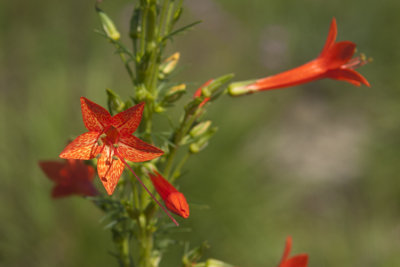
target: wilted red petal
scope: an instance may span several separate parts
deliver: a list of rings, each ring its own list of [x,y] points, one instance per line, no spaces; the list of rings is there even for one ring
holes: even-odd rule
[[[336,39],[337,33],[337,27],[336,20],[334,17],[331,22],[331,23],[327,39],[324,46],[322,51],[321,52],[320,57],[321,57],[325,56],[326,52],[327,54],[330,48],[334,43]]]
[[[69,186],[57,185],[52,189],[52,195],[51,193],[52,198],[56,198],[65,197],[72,195],[76,193],[73,188]]]
[[[117,128],[121,135],[130,135],[134,132],[135,132],[140,123],[145,103],[143,102],[142,102],[124,111],[117,114],[112,117],[112,124]]]
[[[98,174],[108,194],[112,195],[113,192],[125,167],[123,162],[119,158],[113,157],[113,153],[107,145],[102,153],[97,163]]]
[[[77,160],[73,160],[69,159],[62,162],[54,161],[43,161],[38,163],[47,176],[56,183],[52,191],[52,197],[55,198],[68,196],[73,194],[91,196],[96,195],[97,191],[91,182],[94,176],[94,171],[93,167],[84,164],[83,161]]]
[[[108,111],[99,105],[91,101],[84,97],[80,98],[81,103],[81,107],[83,120],[85,127],[90,131],[94,131],[101,132],[106,126],[111,125],[111,116]]]
[[[80,174],[79,175],[79,178],[83,180],[87,180],[92,181],[94,178],[95,169],[92,166],[88,165],[85,164],[84,161],[80,160],[73,160],[69,159],[66,161],[68,161],[70,165],[74,164],[74,169],[76,169],[76,173]]]
[[[157,192],[163,200],[167,208],[172,212],[184,218],[188,218],[189,214],[189,207],[185,197],[182,193],[181,193],[171,184],[157,172],[155,170],[155,174],[150,174],[150,178]]]
[[[60,158],[71,159],[76,159],[87,160],[93,158],[98,154],[100,149],[97,143],[98,138],[101,133],[95,132],[87,132],[79,136],[66,146],[60,154]]]
[[[63,178],[60,174],[60,172],[65,165],[65,162],[53,161],[41,161],[40,160],[39,165],[42,170],[46,175],[48,177],[52,180],[56,182],[60,181]]]
[[[369,87],[370,85],[368,81],[360,74],[356,71],[352,69],[347,69],[341,68],[343,69],[338,69],[327,71],[326,76],[332,79],[340,80],[348,82],[356,86],[361,86],[359,85],[363,84]]]
[[[118,151],[126,160],[136,162],[141,162],[150,160],[161,156],[164,152],[156,147],[153,146],[143,141],[136,137],[131,135],[132,136],[124,136],[120,138],[119,143]]]

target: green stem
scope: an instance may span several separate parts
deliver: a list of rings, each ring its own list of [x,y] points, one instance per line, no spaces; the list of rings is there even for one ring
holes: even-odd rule
[[[170,177],[170,173],[172,169],[174,160],[178,149],[179,149],[179,145],[182,139],[187,133],[189,130],[191,126],[197,118],[197,116],[193,114],[191,114],[185,113],[185,116],[180,126],[174,135],[173,141],[173,145],[170,145],[169,153],[167,156],[166,163],[164,171],[164,176],[166,177]]]
[[[125,68],[127,71],[130,77],[132,84],[135,85],[135,78],[132,70],[130,66],[128,61],[125,56],[124,53],[120,52],[119,54],[122,61],[123,61]],[[119,44],[116,44],[118,50],[119,46],[120,48]]]
[[[148,225],[148,224],[147,220],[143,218],[143,220],[140,220],[143,224],[140,230],[139,239],[138,237],[140,249],[139,262],[139,267],[155,267],[153,264],[152,260],[153,242],[153,233]]]
[[[172,26],[171,22],[171,18],[174,10],[174,1],[172,1],[169,5],[168,9],[167,16],[166,20],[164,24],[165,25],[164,32],[164,36],[168,35],[171,30]]]
[[[118,245],[120,250],[120,258],[121,262],[120,262],[122,267],[131,267],[131,261],[129,245],[129,236],[127,235],[126,234]]]
[[[181,161],[177,164],[177,165],[172,175],[169,180],[170,180],[171,184],[172,183],[180,176],[182,167],[183,167],[186,162],[189,158],[191,154],[189,151],[182,157]]]

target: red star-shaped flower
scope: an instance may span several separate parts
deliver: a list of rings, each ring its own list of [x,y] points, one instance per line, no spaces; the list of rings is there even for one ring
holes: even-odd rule
[[[370,86],[369,82],[360,74],[353,69],[368,63],[364,56],[357,57],[352,59],[356,48],[356,44],[352,42],[348,41],[335,42],[337,34],[337,27],[335,18],[333,18],[331,23],[329,33],[324,48],[317,58],[305,64],[290,70],[274,75],[254,81],[233,83],[228,90],[231,95],[241,95],[265,90],[276,89],[293,86],[324,78],[328,78],[345,81],[357,86],[363,85]]]
[[[144,103],[138,104],[128,109],[113,116],[105,109],[97,104],[83,97],[80,97],[83,121],[85,126],[89,131],[79,136],[66,147],[60,154],[60,158],[79,159],[88,160],[100,155],[97,164],[98,174],[108,194],[112,194],[125,167],[121,157],[128,161],[139,162],[147,161],[163,155],[163,151],[147,143],[132,135],[136,130],[140,123],[144,107]]]
[[[290,251],[292,246],[292,238],[289,236],[286,241],[284,252],[280,263],[277,267],[307,267],[308,261],[308,255],[306,254],[299,254],[289,258]]]
[[[78,195],[93,196],[97,194],[97,191],[92,183],[94,176],[94,168],[90,166],[84,164],[83,161],[78,160],[68,159],[63,162],[57,161],[40,161],[39,165],[48,178],[52,180],[57,184],[53,188],[52,193],[52,197],[55,198],[63,197],[71,195]]]
[[[166,207],[172,212],[184,218],[189,218],[189,207],[185,197],[182,193],[178,191],[178,190],[156,171],[153,172],[156,174],[149,174],[152,182],[156,190],[164,202]]]

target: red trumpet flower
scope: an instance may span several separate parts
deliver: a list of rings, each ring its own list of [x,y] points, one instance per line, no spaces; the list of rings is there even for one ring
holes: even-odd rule
[[[99,156],[97,164],[98,174],[108,194],[112,194],[125,167],[125,160],[136,162],[141,162],[153,159],[162,155],[163,151],[147,143],[132,135],[139,125],[144,107],[144,103],[138,104],[128,109],[113,116],[106,110],[97,104],[81,96],[81,105],[83,121],[86,127],[89,131],[79,136],[69,144],[60,154],[60,158],[75,159],[82,159],[87,160]]]
[[[232,95],[241,95],[265,90],[276,89],[293,86],[325,78],[329,78],[348,82],[356,86],[365,85],[370,86],[369,82],[360,74],[353,69],[366,64],[367,60],[363,55],[352,59],[354,52],[355,54],[356,44],[352,42],[348,41],[335,42],[337,34],[337,27],[335,18],[333,18],[331,23],[329,33],[324,48],[317,58],[305,64],[290,70],[271,76],[254,81],[234,83],[230,87],[228,92]]]
[[[154,171],[155,175],[153,174],[149,174],[152,182],[156,190],[164,202],[166,207],[172,212],[184,218],[189,218],[189,207],[185,197],[182,193],[178,191],[178,190],[156,171]]]
[[[93,167],[84,164],[83,161],[77,160],[72,160],[70,159],[63,162],[57,161],[40,161],[39,165],[48,178],[54,181],[55,185],[52,191],[52,197],[54,198],[65,197],[71,195],[78,195],[93,196],[97,194],[97,191],[92,183],[94,176],[95,171]]]
[[[286,242],[284,252],[281,261],[278,266],[279,267],[307,267],[308,261],[308,254],[299,254],[289,258],[290,251],[292,246],[292,238],[289,236],[286,240]]]

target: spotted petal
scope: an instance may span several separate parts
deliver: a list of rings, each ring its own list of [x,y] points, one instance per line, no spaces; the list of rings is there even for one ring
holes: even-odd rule
[[[85,127],[90,131],[95,131],[100,132],[106,127],[111,124],[111,116],[108,111],[99,105],[83,97],[80,98],[81,103],[81,107],[83,120]]]
[[[150,160],[161,156],[164,152],[156,147],[153,146],[145,142],[134,136],[125,136],[120,138],[120,142],[119,144],[118,151],[125,160],[136,162],[141,162]]]
[[[114,153],[108,146],[106,146],[102,153],[100,158],[97,163],[98,174],[108,194],[112,195],[113,192],[125,167],[123,162],[119,158],[113,157]]]
[[[121,135],[130,135],[134,132],[135,132],[140,123],[145,103],[143,102],[142,102],[124,111],[117,114],[112,117],[112,123],[119,131]]]
[[[98,146],[97,141],[99,134],[98,132],[86,132],[78,137],[65,147],[65,149],[59,154],[60,158],[71,159],[78,159],[87,160],[95,157],[99,153],[101,148]]]

